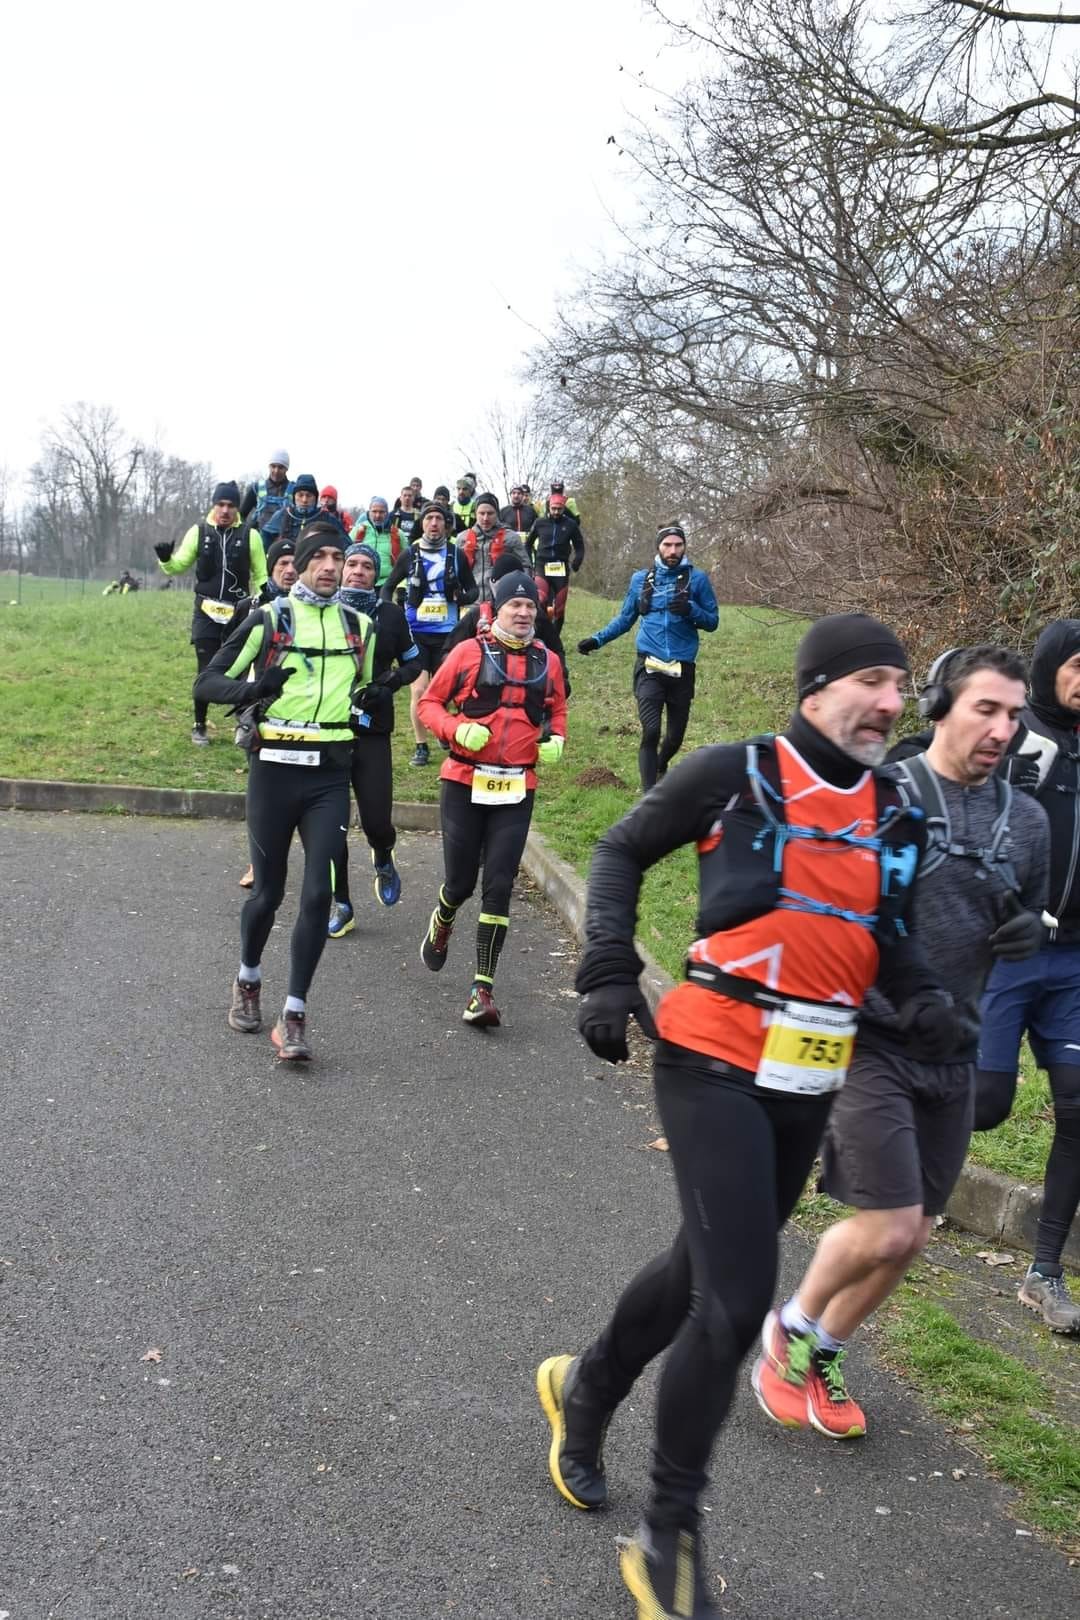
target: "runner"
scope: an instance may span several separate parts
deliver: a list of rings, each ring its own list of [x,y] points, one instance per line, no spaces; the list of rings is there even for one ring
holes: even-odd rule
[[[448,639],[448,651],[462,641],[490,631],[493,615],[491,599],[474,604],[462,615],[457,626]],[[572,690],[563,643],[553,624],[542,614],[538,614],[535,621],[534,631],[536,638],[558,657],[563,677],[565,695],[569,698]],[[489,576],[492,589],[501,578],[521,570],[519,558],[512,552],[504,551],[491,567]]]
[[[402,551],[402,544],[398,525],[390,515],[387,501],[383,496],[371,496],[366,511],[352,527],[350,539],[355,544],[366,544],[376,548],[380,561],[380,575],[385,578],[390,574]]]
[[[266,554],[259,529],[243,525],[239,512],[239,491],[235,481],[216,484],[206,519],[190,528],[176,548],[172,542],[160,542],[153,547],[163,572],[170,577],[180,574],[195,565],[194,606],[190,642],[194,646],[198,672],[205,670],[222,644],[236,605],[249,593],[260,591],[267,579]],[[195,696],[192,741],[197,747],[210,745],[206,729],[208,704]]]
[[[279,597],[287,595],[296,579],[294,540],[277,539],[265,552],[268,577],[259,590],[241,599],[235,608],[225,632],[226,639],[253,611]]]
[[[316,516],[318,501],[318,485],[313,475],[306,473],[298,475],[292,488],[291,499],[278,516],[276,533],[278,537],[296,539],[302,527]],[[338,530],[342,546],[347,542],[347,536],[342,528],[340,520],[335,518],[334,523]]]
[[[927,818],[928,844],[915,881],[921,943],[955,1002],[973,1013],[971,1042],[944,1062],[928,1059],[882,992],[871,989],[865,1002],[852,1067],[832,1109],[825,1141],[825,1190],[856,1213],[827,1230],[795,1295],[767,1318],[751,1382],[766,1415],[788,1428],[813,1427],[834,1440],[861,1437],[866,1431],[866,1415],[847,1390],[844,1365],[847,1344],[858,1327],[891,1294],[929,1239],[936,1216],[943,1212],[964,1164],[972,1128],[977,1003],[995,958],[1011,965],[1035,957],[1047,935],[1042,919],[1048,882],[1049,838],[1045,814],[1035,802],[995,775],[1018,726],[1026,694],[1024,660],[1003,648],[985,645],[953,651],[935,665],[920,699],[920,711],[934,723],[930,748],[899,766],[903,787]]]
[[[317,510],[321,513],[327,513],[339,521],[347,537],[355,523],[351,512],[339,507],[337,487],[328,483],[320,489]]]
[[[239,509],[241,520],[250,520],[251,527],[258,529],[266,548],[280,535],[281,517],[295,486],[288,481],[289,456],[287,450],[274,450],[269,459],[268,478],[248,485]]]
[[[622,1577],[638,1603],[639,1620],[718,1617],[702,1586],[698,1508],[712,1446],[732,1400],[739,1365],[756,1338],[770,1303],[776,1275],[778,1235],[802,1190],[851,1051],[858,1006],[876,975],[936,1059],[951,1051],[959,1012],[933,977],[912,933],[909,885],[924,839],[924,821],[902,807],[898,788],[878,766],[902,703],[907,657],[892,632],[866,615],[823,618],[810,628],[796,652],[797,711],[783,736],[702,749],[674,770],[603,838],[595,851],[589,881],[585,947],[576,982],[583,996],[578,1025],[592,1052],[610,1062],[626,1061],[629,1016],[657,1041],[654,1064],[657,1101],[675,1174],[684,1223],[670,1251],[653,1261],[628,1285],[607,1328],[581,1357],[553,1356],[538,1369],[537,1386],[553,1432],[548,1464],[559,1492],[577,1507],[596,1508],[607,1499],[601,1449],[608,1421],[647,1363],[670,1344],[660,1384],[650,1498],[639,1534],[622,1552]],[[686,843],[699,848],[700,909],[684,982],[662,999],[654,1025],[637,981],[642,965],[633,943],[643,873]]]
[[[288,996],[270,1037],[281,1060],[306,1061],[312,1057],[306,1022],[306,997],[325,943],[331,896],[330,869],[345,840],[349,816],[349,783],[354,732],[352,724],[353,697],[373,681],[373,628],[370,619],[336,602],[343,564],[339,529],[332,522],[318,517],[303,529],[296,546],[297,579],[285,601],[257,611],[236,630],[196,681],[196,695],[203,701],[234,705],[239,711],[260,705],[247,785],[247,823],[256,883],[241,912],[241,961],[227,1018],[231,1029],[250,1034],[261,1029],[261,958],[285,890],[289,846],[298,829],[306,859],[298,916],[292,933]],[[245,677],[254,667],[255,682]]]
[[[1053,621],[1038,638],[1031,664],[1031,697],[1009,759],[1011,781],[1032,790],[1048,815],[1051,871],[1048,909],[1058,921],[1037,956],[1023,962],[1001,962],[994,967],[982,1005],[982,1027],[976,1083],[975,1130],[992,1130],[1008,1116],[1015,1094],[1021,1041],[1027,1033],[1037,1064],[1048,1073],[1054,1112],[1054,1137],[1046,1167],[1034,1259],[1020,1288],[1018,1299],[1057,1333],[1080,1334],[1080,1306],[1070,1297],[1061,1262],[1065,1243],[1080,1204],[1080,860],[1080,618]]]
[[[477,1028],[497,1027],[502,1019],[493,999],[493,981],[508,929],[511,894],[531,821],[537,762],[555,763],[562,757],[566,731],[566,704],[559,661],[533,636],[538,603],[535,584],[526,573],[510,573],[498,581],[493,601],[494,619],[489,632],[461,643],[448,655],[418,705],[422,722],[450,746],[450,757],[443,763],[440,808],[445,874],[420,952],[426,967],[438,973],[445,963],[457,912],[473,892],[483,866],[481,909],[476,938],[476,972],[462,1019]]]
[[[454,533],[459,536],[475,522],[477,478],[473,472],[466,472],[457,482],[457,498],[452,507]]]
[[[718,627],[719,609],[708,576],[686,560],[686,534],[679,524],[659,529],[653,566],[633,573],[620,613],[601,630],[577,643],[578,653],[585,656],[628,631],[639,616],[633,683],[642,734],[638,760],[642,792],[648,791],[664,775],[683,742],[694,694],[700,630],[711,632]],[[661,720],[667,718],[662,747],[660,743]]]
[[[550,500],[550,514],[536,519],[527,536],[526,544],[535,574],[541,609],[561,632],[565,618],[570,573],[578,572],[584,560],[585,545],[578,520],[567,513],[565,495],[553,494]]]
[[[351,778],[363,832],[371,850],[376,898],[384,907],[396,904],[401,894],[401,880],[392,857],[397,835],[392,819],[393,795],[391,736],[394,725],[394,694],[399,687],[411,683],[420,674],[420,658],[402,609],[396,603],[379,601],[375,590],[381,563],[375,547],[361,543],[350,546],[346,552],[339,599],[353,610],[368,615],[375,627],[373,681],[356,699],[358,732],[353,747]],[[356,926],[348,884],[348,840],[334,864],[333,897],[328,929],[330,938],[341,938]]]
[[[446,538],[451,516],[448,507],[438,502],[429,502],[422,509],[422,535],[416,546],[403,551],[380,592],[383,601],[392,601],[398,585],[407,582],[405,615],[421,659],[421,672],[410,688],[410,715],[416,745],[411,764],[425,767],[430,761],[428,733],[419,716],[419,700],[446,653],[449,636],[457,625],[461,606],[476,602],[478,592],[468,562],[456,544]]]
[[[528,571],[530,566],[523,536],[499,522],[497,497],[488,492],[477,497],[475,522],[459,536],[457,543],[470,564],[479,592],[481,601],[490,601],[492,592],[491,570],[503,555],[513,556],[517,571]]]
[[[509,491],[509,504],[501,509],[499,516],[501,524],[526,536],[539,515],[531,501],[528,486],[520,482]]]

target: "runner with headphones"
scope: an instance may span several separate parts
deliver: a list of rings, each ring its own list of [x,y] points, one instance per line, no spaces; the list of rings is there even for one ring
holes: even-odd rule
[[[856,1438],[867,1432],[864,1412],[847,1390],[844,1369],[846,1346],[857,1328],[892,1292],[928,1240],[935,1216],[943,1211],[963,1165],[972,1129],[978,1000],[994,961],[1019,962],[1034,955],[1047,937],[1043,919],[1050,859],[1046,817],[1028,795],[1017,793],[997,773],[1018,726],[1026,695],[1024,661],[1007,649],[986,645],[950,651],[935,662],[919,700],[920,714],[933,724],[930,746],[897,768],[907,800],[922,808],[928,839],[916,873],[915,904],[921,941],[945,988],[968,1017],[969,1039],[944,1060],[926,1052],[880,987],[867,994],[852,1066],[832,1110],[823,1151],[825,1190],[856,1212],[827,1230],[796,1293],[766,1320],[751,1382],[760,1405],[777,1423],[793,1428],[811,1426],[832,1439]]]

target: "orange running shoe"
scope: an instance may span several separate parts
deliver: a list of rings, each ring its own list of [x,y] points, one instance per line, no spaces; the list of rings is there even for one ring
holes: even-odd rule
[[[789,1332],[781,1323],[777,1312],[771,1311],[766,1318],[761,1335],[762,1353],[754,1363],[751,1378],[752,1386],[759,1404],[768,1416],[783,1426],[791,1428],[806,1428],[810,1421],[807,1403],[807,1378],[816,1344],[815,1335]]]
[[[866,1431],[866,1420],[863,1410],[848,1394],[842,1364],[846,1353],[844,1347],[831,1352],[817,1347],[813,1352],[806,1380],[806,1406],[810,1424],[821,1433],[835,1440],[864,1437]]]

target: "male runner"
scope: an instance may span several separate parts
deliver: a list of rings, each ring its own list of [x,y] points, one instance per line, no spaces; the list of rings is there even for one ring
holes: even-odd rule
[[[306,997],[325,943],[331,897],[330,864],[338,859],[347,831],[353,742],[352,699],[372,681],[374,648],[372,620],[336,602],[343,564],[340,526],[328,519],[316,518],[301,531],[294,554],[298,577],[285,602],[261,609],[240,625],[196,681],[196,695],[203,700],[245,708],[257,702],[261,709],[248,777],[246,814],[255,885],[241,912],[241,959],[228,1016],[229,1027],[248,1034],[261,1029],[261,958],[285,890],[289,846],[298,829],[306,858],[298,917],[292,933],[288,996],[270,1037],[281,1060],[306,1061],[312,1056],[306,1025]],[[250,668],[257,673],[253,683],[245,678]]]
[[[825,1232],[796,1294],[766,1320],[752,1381],[757,1400],[769,1417],[787,1427],[812,1427],[835,1440],[864,1435],[866,1415],[846,1389],[844,1349],[859,1325],[890,1295],[930,1238],[935,1216],[943,1212],[962,1168],[971,1135],[977,1031],[944,1062],[927,1057],[882,991],[872,989],[866,998],[852,1067],[833,1107],[825,1140],[825,1189],[856,1212]],[[1026,701],[1024,660],[1000,646],[954,650],[920,696],[920,711],[934,723],[930,748],[897,766],[903,787],[928,820],[928,843],[915,883],[920,942],[955,1002],[975,1011],[993,962],[1020,963],[1036,956],[1047,935],[1042,919],[1047,890],[1049,845],[1045,814],[1033,800],[996,776]]]
[[[560,1494],[579,1508],[595,1508],[607,1498],[600,1450],[610,1417],[649,1360],[671,1344],[661,1379],[649,1499],[638,1535],[622,1552],[621,1569],[642,1620],[719,1620],[703,1588],[698,1525],[710,1453],[733,1396],[738,1367],[759,1333],[776,1281],[778,1235],[806,1182],[837,1086],[850,1062],[858,1007],[876,977],[935,1057],[946,1057],[957,1037],[958,1013],[930,970],[913,936],[909,885],[924,844],[924,821],[904,809],[898,787],[878,769],[901,704],[908,659],[893,633],[868,615],[849,614],[820,619],[804,636],[795,658],[798,708],[783,736],[702,749],[676,768],[598,843],[589,879],[585,950],[577,975],[581,1033],[594,1054],[611,1062],[626,1061],[628,1017],[657,1039],[654,1067],[657,1101],[675,1172],[683,1223],[674,1245],[631,1281],[605,1330],[580,1357],[552,1356],[537,1371],[538,1390],[553,1432],[548,1464]],[[637,982],[642,965],[633,942],[643,873],[687,842],[699,849],[700,908],[685,981],[661,1000],[655,1028]]]
[[[561,633],[565,618],[570,574],[578,572],[584,560],[585,544],[578,519],[568,512],[565,494],[555,493],[550,497],[547,513],[538,517],[528,532],[526,543],[536,578],[541,608]]]
[[[625,633],[639,617],[633,683],[642,734],[638,760],[642,792],[648,791],[665,772],[684,739],[695,688],[699,630],[714,631],[719,623],[719,607],[708,575],[687,561],[685,530],[678,524],[659,529],[653,566],[633,572],[621,610],[602,630],[577,642],[577,650],[583,657]],[[667,718],[662,747],[660,743],[661,720]]]

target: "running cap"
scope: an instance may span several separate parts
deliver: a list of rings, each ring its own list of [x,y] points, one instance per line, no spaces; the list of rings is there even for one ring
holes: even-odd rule
[[[226,501],[238,506],[240,502],[240,493],[236,481],[225,481],[215,485],[212,496],[212,506],[219,502]]]
[[[331,542],[344,552],[344,538],[339,524],[318,516],[303,526],[296,541],[294,557],[294,565],[298,574],[302,574],[318,549]]]
[[[294,488],[294,494],[303,491],[307,491],[318,497],[318,487],[313,475],[305,473],[298,476],[295,481]]]
[[[279,538],[273,542],[267,551],[266,558],[268,572],[272,573],[274,567],[284,557],[294,557],[296,545],[294,540],[290,538]]]
[[[271,452],[268,465],[282,465],[287,471],[290,464],[289,452],[283,449],[279,449]]]
[[[862,669],[883,665],[909,670],[909,661],[904,648],[891,630],[872,616],[859,613],[829,615],[817,620],[805,634],[797,647],[795,668],[797,695],[799,701],[833,681]]]
[[[496,612],[509,601],[518,597],[527,597],[535,606],[539,606],[538,593],[534,578],[520,570],[508,573],[499,578],[493,589],[493,606]]]
[[[344,553],[346,561],[357,555],[362,555],[367,557],[373,562],[375,571],[373,580],[378,581],[381,569],[381,560],[379,552],[373,547],[363,542],[357,542],[347,546]]]

